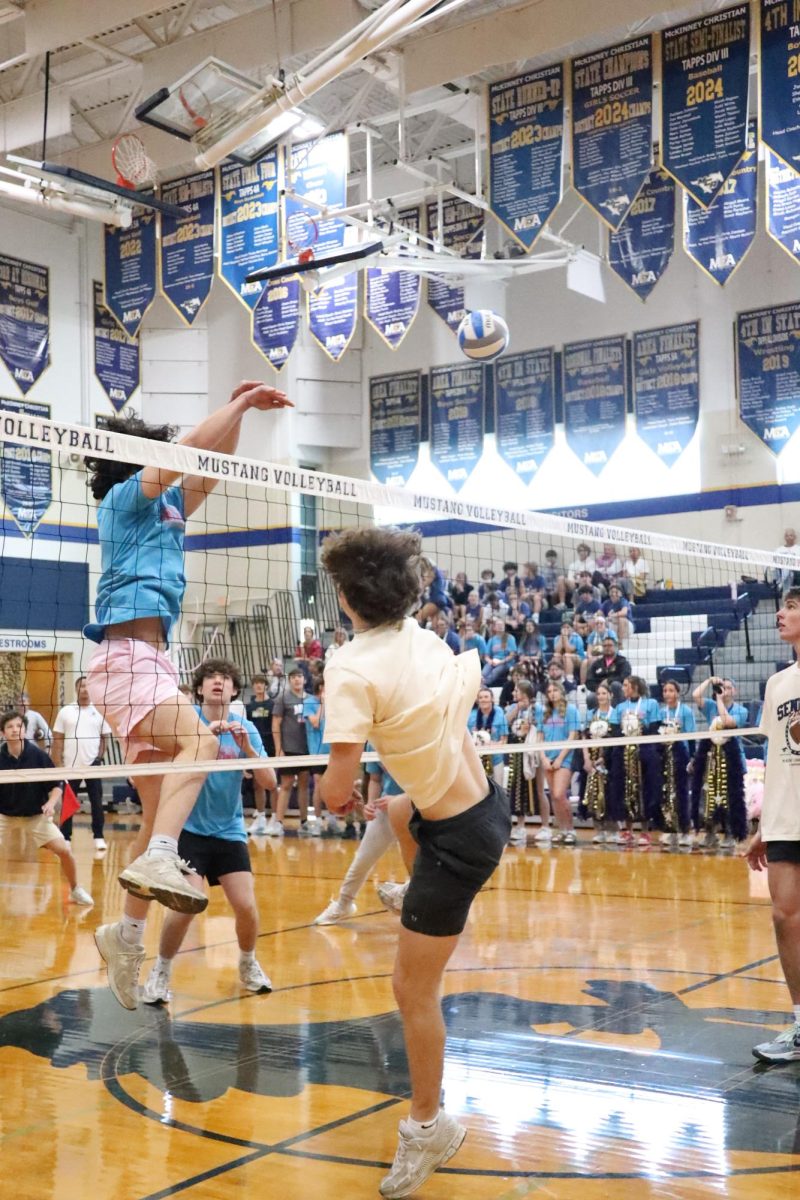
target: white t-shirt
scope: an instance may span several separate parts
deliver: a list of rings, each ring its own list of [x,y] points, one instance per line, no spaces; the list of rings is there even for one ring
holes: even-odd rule
[[[63,764],[65,768],[89,765],[99,756],[101,734],[110,735],[112,731],[101,714],[94,705],[80,706],[75,702],[62,708],[57,715],[53,728],[54,733],[62,733],[64,738],[63,755]]]
[[[568,578],[574,580],[580,572],[586,571],[593,575],[597,568],[595,559],[590,555],[583,559],[578,558],[569,564],[568,571]]]
[[[764,841],[800,841],[800,667],[795,663],[770,677],[767,682],[759,731],[769,739],[766,771],[760,830]]]
[[[456,656],[437,634],[421,628],[411,617],[401,623],[360,632],[330,660],[325,669],[326,741],[330,743],[372,743],[386,770],[421,811],[431,806],[447,792],[457,774],[468,717],[480,683],[480,659],[475,649]]]

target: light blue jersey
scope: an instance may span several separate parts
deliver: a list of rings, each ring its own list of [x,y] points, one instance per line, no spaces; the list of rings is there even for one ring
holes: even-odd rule
[[[536,727],[543,736],[545,742],[560,742],[567,741],[570,734],[580,732],[580,715],[576,706],[568,702],[563,715],[555,709],[546,717],[544,705],[538,703],[535,707],[535,717]],[[550,750],[544,749],[543,753],[551,762],[561,754],[561,750]],[[568,751],[563,761],[563,767],[572,768],[574,752]]]
[[[468,718],[468,731],[473,732],[479,728],[489,732],[492,741],[499,742],[501,738],[509,736],[509,729],[505,713],[499,705],[495,705],[491,718],[491,724],[487,725],[484,718],[479,727],[478,720],[480,714],[478,709],[474,708],[470,711]],[[492,766],[505,766],[505,756],[495,754],[492,758]]]
[[[306,728],[306,735],[309,755],[325,754],[330,752],[330,744],[324,741],[325,722],[324,717],[317,728],[308,720],[309,716],[318,714],[321,704],[319,698],[315,696],[306,696],[303,702],[303,716]]]
[[[208,774],[195,804],[184,826],[185,830],[198,835],[233,841],[247,842],[241,799],[241,784],[245,767],[240,771],[212,772]],[[219,735],[219,759],[244,759],[249,762],[237,744],[232,734],[227,732]],[[234,714],[228,716],[228,720],[241,723],[247,732],[254,750],[263,758],[267,757],[259,734],[253,722]],[[209,725],[199,706],[194,706],[202,722]]]
[[[381,794],[387,796],[394,796],[403,794],[403,790],[383,766],[380,762],[371,762],[364,765],[368,775],[377,775],[382,774],[383,778],[382,785]],[[364,748],[368,751],[373,751],[374,748],[368,742]]]

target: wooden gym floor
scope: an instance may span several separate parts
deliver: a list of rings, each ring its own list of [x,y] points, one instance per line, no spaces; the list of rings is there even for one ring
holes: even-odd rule
[[[0,1130],[2,1134],[2,1196],[22,1200],[155,1200],[171,1196],[215,1200],[254,1195],[291,1200],[355,1200],[372,1196],[394,1153],[397,1121],[406,1111],[408,1080],[390,979],[398,918],[383,911],[370,883],[359,898],[359,916],[346,924],[319,929],[310,923],[335,892],[357,843],[336,840],[258,839],[251,848],[262,919],[258,956],[276,988],[269,997],[240,994],[233,924],[218,888],[205,915],[197,919],[173,973],[174,1000],[169,1009],[122,1010],[107,991],[92,937],[95,926],[118,915],[121,894],[115,879],[132,834],[122,819],[107,828],[108,853],[94,859],[88,828],[79,822],[74,839],[81,881],[97,899],[92,911],[68,906],[56,865],[9,845],[0,850]],[[480,896],[446,979],[445,1008],[449,1032],[445,1103],[470,1129],[463,1151],[418,1193],[429,1200],[580,1200],[731,1197],[737,1200],[797,1196],[800,1185],[800,1064],[764,1069],[750,1056],[751,1045],[787,1025],[788,1000],[774,948],[765,882],[738,860],[595,848],[583,842],[577,849],[509,849],[489,889]],[[394,852],[381,864],[380,878],[402,877]],[[155,954],[160,916],[156,911],[147,935],[148,956]]]

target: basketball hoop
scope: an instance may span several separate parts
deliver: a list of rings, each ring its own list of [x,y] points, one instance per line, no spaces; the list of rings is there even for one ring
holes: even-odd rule
[[[307,263],[313,261],[315,256],[313,247],[317,240],[319,231],[317,221],[306,212],[301,211],[291,214],[286,220],[286,230],[287,246],[291,254],[296,256],[298,263]]]
[[[116,181],[118,185],[129,188],[136,188],[148,183],[155,183],[157,169],[155,164],[147,155],[142,140],[134,133],[124,133],[114,141],[111,154],[112,163],[116,173]]]
[[[196,129],[201,129],[205,127],[212,114],[212,106],[210,101],[199,85],[191,81],[186,81],[178,90],[178,98],[185,112]]]

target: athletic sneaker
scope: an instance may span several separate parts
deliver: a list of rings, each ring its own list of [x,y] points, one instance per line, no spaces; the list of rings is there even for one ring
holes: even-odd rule
[[[85,889],[77,885],[70,890],[70,900],[78,905],[89,906],[93,906],[94,902],[92,897]]]
[[[592,841],[595,844],[601,845],[606,843],[609,839],[609,835],[604,831],[600,831],[593,836]]]
[[[266,813],[262,812],[256,814],[247,831],[249,835],[266,835],[268,832],[268,825]]]
[[[525,845],[527,841],[527,833],[524,823],[521,823],[514,826],[510,833],[509,840],[509,844],[514,845]]]
[[[736,841],[732,836],[728,835],[728,836],[723,837],[720,843],[720,849],[724,851],[731,851],[735,849],[736,845]]]
[[[689,831],[680,834],[678,841],[679,847],[691,849],[694,845],[695,838],[693,832]]]
[[[427,1136],[413,1136],[407,1121],[400,1121],[398,1147],[390,1172],[379,1184],[379,1193],[387,1200],[400,1200],[411,1195],[441,1166],[454,1156],[466,1137],[466,1129],[446,1113],[441,1112],[434,1128]]]
[[[566,830],[562,832],[560,839],[562,845],[569,846],[575,846],[577,843],[577,836],[573,830]]]
[[[282,823],[274,814],[268,821],[265,832],[266,832],[267,836],[284,836],[284,828]]]
[[[308,825],[311,836],[317,838],[322,836],[323,829],[321,820],[317,818],[309,818]]]
[[[348,901],[341,898],[335,898],[328,905],[313,921],[313,925],[330,925],[354,916],[358,910],[355,901]]]
[[[376,892],[384,907],[389,911],[400,913],[402,910],[404,897],[408,889],[408,883],[403,884],[388,882],[384,882],[376,884]]]
[[[201,912],[207,907],[208,898],[184,878],[183,869],[189,870],[188,865],[176,855],[155,855],[146,853],[141,855],[119,874],[119,881],[122,887],[140,898],[151,898],[175,911],[194,914]]]
[[[239,972],[240,982],[247,991],[257,994],[266,994],[272,992],[273,985],[256,960],[240,961]]]
[[[541,844],[551,844],[553,836],[552,831],[549,826],[542,826],[534,836],[534,842]]]
[[[105,851],[107,848],[107,844],[105,840],[101,837],[99,838],[95,838],[93,843],[95,851]]]
[[[705,850],[716,850],[719,846],[719,838],[716,832],[710,830],[707,831],[703,840],[702,849]]]
[[[637,840],[637,845],[642,848],[650,848],[652,844],[652,840],[650,834],[642,830]]]
[[[95,941],[99,952],[107,966],[109,987],[117,1000],[125,1009],[135,1010],[138,1002],[138,978],[140,966],[146,956],[143,945],[131,945],[121,939],[119,923],[100,926],[95,932]]]
[[[616,838],[617,844],[627,848],[634,846],[634,836],[632,830],[624,829],[619,831]]]
[[[169,1003],[172,998],[172,994],[169,986],[170,980],[170,974],[168,970],[155,964],[152,968],[142,990],[142,999],[145,1003],[153,1005]]]
[[[752,1052],[755,1057],[764,1062],[787,1062],[800,1060],[800,1022],[796,1022],[787,1030],[778,1036],[771,1042],[766,1042],[753,1047]]]

